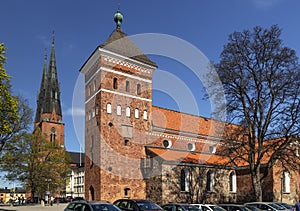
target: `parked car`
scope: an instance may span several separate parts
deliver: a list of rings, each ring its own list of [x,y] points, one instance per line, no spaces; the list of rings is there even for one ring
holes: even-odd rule
[[[193,205],[200,209],[202,211],[225,211],[223,208],[217,205],[213,204],[191,204]]]
[[[233,204],[219,204],[219,206],[223,208],[227,211],[250,211],[252,210],[243,205]]]
[[[82,201],[76,201],[70,202],[66,208],[65,207],[64,211],[121,211],[116,205],[106,202],[94,201],[96,202],[89,202],[81,200]]]
[[[117,199],[113,204],[119,207],[121,210],[126,211],[139,211],[150,210],[155,211],[153,210],[159,211],[163,210],[160,206],[150,201],[146,200],[127,199],[126,199]]]
[[[276,204],[281,206],[290,211],[294,210],[293,209],[293,206],[289,204],[281,202],[273,202]]]
[[[166,204],[161,206],[164,210],[169,211],[200,211],[200,209],[199,208],[195,206],[190,204],[176,203],[168,203],[170,204]]]
[[[245,203],[245,206],[251,206],[259,208],[260,210],[267,211],[286,211],[288,210],[283,207],[274,203],[275,202],[248,202],[250,203]]]

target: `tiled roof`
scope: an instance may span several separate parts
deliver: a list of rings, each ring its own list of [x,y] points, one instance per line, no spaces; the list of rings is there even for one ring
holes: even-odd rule
[[[152,61],[134,44],[120,28],[116,28],[105,42],[101,45],[99,47],[110,51],[133,59],[152,66],[157,68],[157,65]]]
[[[205,153],[195,152],[191,152],[187,151],[170,149],[154,147],[147,147],[147,151],[148,150],[156,156],[158,156],[164,160],[167,161],[178,163],[186,163],[197,164],[208,165],[221,166],[225,166],[230,167],[229,160],[227,157],[220,156],[218,155]]]
[[[194,115],[183,113],[154,106],[152,108],[152,123],[154,127],[168,129],[180,132],[185,132],[197,134],[202,135],[207,135],[215,137],[221,137],[224,131],[223,130],[227,123],[219,122],[215,121],[211,119]]]

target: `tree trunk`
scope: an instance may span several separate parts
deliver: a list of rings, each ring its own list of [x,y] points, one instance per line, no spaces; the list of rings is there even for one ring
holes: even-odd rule
[[[262,200],[262,190],[260,178],[260,174],[261,173],[257,172],[256,173],[255,172],[253,176],[252,174],[252,184],[254,192],[255,198],[255,199],[257,202],[261,202]]]

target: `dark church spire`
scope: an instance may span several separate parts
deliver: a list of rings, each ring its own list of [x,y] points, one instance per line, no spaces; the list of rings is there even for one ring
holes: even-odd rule
[[[37,123],[43,121],[60,121],[61,123],[62,117],[60,98],[60,86],[58,82],[55,53],[54,44],[54,32],[52,38],[52,44],[49,64],[48,71],[46,68],[46,63],[47,61],[45,53],[44,64],[43,72],[40,90],[38,96],[37,103],[37,107],[35,121]],[[54,118],[53,115],[57,115]]]

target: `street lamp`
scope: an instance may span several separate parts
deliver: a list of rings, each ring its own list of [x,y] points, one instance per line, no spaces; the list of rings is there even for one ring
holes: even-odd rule
[[[49,179],[45,179],[45,183],[46,181],[48,186],[47,187],[47,188],[45,200],[46,200],[47,204],[49,204],[49,200],[50,190],[50,182],[53,180]]]

